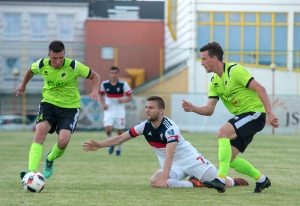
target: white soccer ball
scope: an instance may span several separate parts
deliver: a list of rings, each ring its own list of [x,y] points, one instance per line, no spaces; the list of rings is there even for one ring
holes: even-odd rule
[[[44,189],[45,185],[45,179],[43,175],[39,172],[29,172],[23,177],[22,182],[22,187],[23,187],[25,191],[29,192],[38,193],[40,192]]]

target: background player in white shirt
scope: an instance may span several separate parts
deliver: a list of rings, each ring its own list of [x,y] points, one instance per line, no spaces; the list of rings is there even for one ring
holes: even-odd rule
[[[119,67],[112,66],[109,71],[109,75],[110,79],[102,82],[100,88],[100,102],[104,111],[104,117],[103,121],[106,133],[108,138],[113,137],[112,130],[114,127],[117,131],[118,135],[122,134],[125,127],[125,103],[126,103],[132,100],[132,91],[130,87],[126,81],[119,80]],[[121,144],[119,144],[115,154],[120,157],[121,151]],[[114,151],[114,146],[111,146],[108,151],[111,155]],[[103,99],[105,95],[105,100]]]
[[[109,147],[120,144],[124,142],[140,135],[143,135],[153,149],[157,156],[161,169],[155,172],[151,178],[150,183],[152,187],[206,187],[202,182],[212,180],[217,176],[218,172],[217,168],[206,159],[187,141],[182,136],[177,125],[170,119],[164,116],[163,115],[165,107],[163,99],[157,96],[152,96],[147,99],[145,110],[147,119],[124,133],[99,142],[93,140],[84,143],[83,148],[86,151],[94,151],[100,148]],[[226,182],[226,187],[239,186],[247,186],[248,184],[246,180],[239,178],[235,178],[227,177]],[[189,181],[184,181],[183,179],[189,176],[190,177]]]

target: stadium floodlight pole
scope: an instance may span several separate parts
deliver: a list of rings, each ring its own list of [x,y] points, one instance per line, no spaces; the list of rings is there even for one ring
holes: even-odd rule
[[[20,73],[18,68],[14,68],[13,70],[12,68],[13,80],[13,86],[14,88],[12,89],[16,89],[17,85],[17,83],[18,77]],[[13,101],[13,114],[16,114],[16,97],[14,94]]]
[[[272,98],[274,102],[275,90],[275,76],[276,64],[274,63],[272,63],[271,62],[270,67],[272,71]],[[275,131],[273,126],[272,129],[272,135],[274,135]]]

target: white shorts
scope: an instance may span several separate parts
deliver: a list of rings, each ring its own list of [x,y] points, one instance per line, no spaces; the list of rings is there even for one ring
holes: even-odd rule
[[[125,118],[119,117],[117,117],[105,116],[103,120],[104,127],[109,126],[111,126],[116,129],[125,129]]]
[[[216,176],[217,178],[218,170],[212,163],[211,164],[208,160],[204,159],[202,159],[206,162],[203,164],[197,161],[198,162],[189,162],[191,163],[181,167],[174,165],[172,165],[171,169],[169,174],[171,179],[182,180],[186,178],[187,176],[191,177],[195,177],[201,181],[212,181]],[[162,169],[161,169],[157,171],[162,171]]]

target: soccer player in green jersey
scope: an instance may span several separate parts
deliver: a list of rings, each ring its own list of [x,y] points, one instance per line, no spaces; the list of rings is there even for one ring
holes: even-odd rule
[[[213,72],[214,75],[209,86],[209,97],[206,106],[199,107],[195,106],[189,102],[183,100],[182,106],[185,112],[194,112],[201,115],[211,116],[219,99],[221,99],[228,110],[235,116],[219,129],[217,136],[218,136],[219,150],[218,148],[219,168],[218,177],[211,181],[203,183],[208,187],[217,189],[220,193],[225,192],[225,180],[230,166],[238,172],[249,176],[256,180],[256,187],[253,193],[260,193],[263,189],[268,188],[271,184],[270,180],[253,166],[246,160],[237,156],[239,152],[243,153],[252,140],[254,135],[265,127],[266,115],[270,123],[276,129],[279,125],[277,117],[273,114],[269,98],[264,87],[253,78],[243,66],[233,63],[227,63],[223,62],[223,51],[221,46],[215,41],[204,46],[200,49],[202,61],[201,63],[208,73]]]
[[[78,88],[78,77],[86,78],[92,80],[93,90],[88,96],[96,102],[99,98],[100,76],[88,67],[78,61],[67,58],[65,58],[65,48],[63,42],[59,41],[54,41],[49,44],[49,49],[48,58],[42,58],[32,64],[25,74],[22,82],[15,91],[17,97],[21,93],[25,92],[27,83],[35,75],[41,75],[44,80],[44,85],[42,89],[42,94],[43,98],[39,106],[39,110],[38,117],[36,121],[36,129],[34,139],[30,149],[29,156],[28,171],[37,171],[42,155],[43,146],[47,133],[51,134],[56,131],[58,135],[58,140],[49,153],[47,153],[45,165],[43,171],[44,176],[48,178],[52,175],[53,169],[53,161],[63,155],[71,138],[71,134],[74,132],[76,125],[80,107],[80,94]],[[27,172],[23,170],[20,174],[21,180]]]

